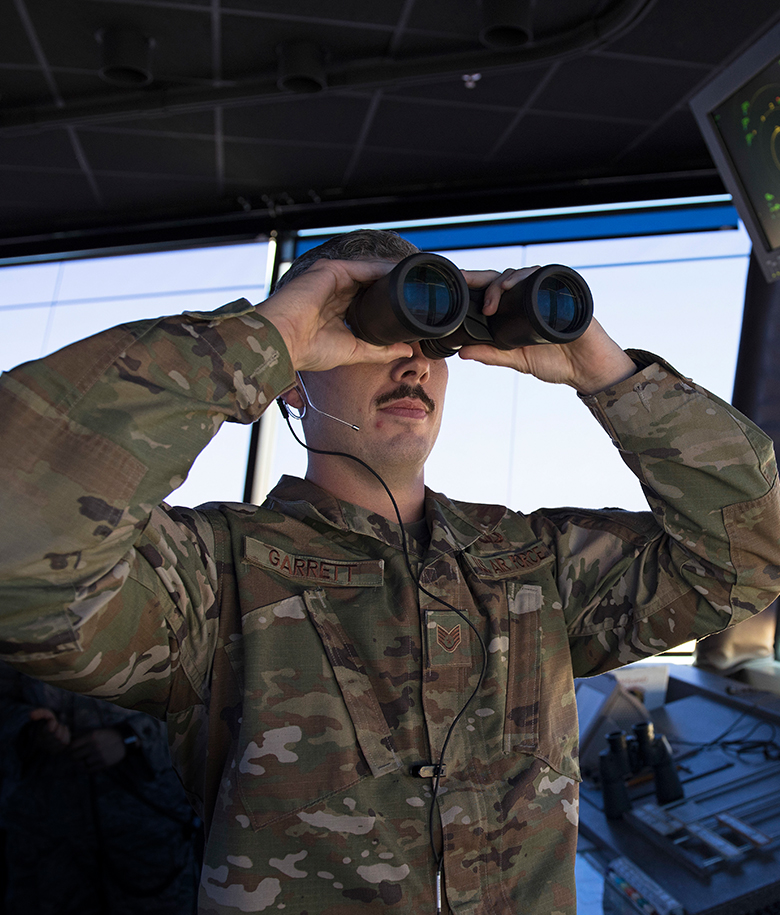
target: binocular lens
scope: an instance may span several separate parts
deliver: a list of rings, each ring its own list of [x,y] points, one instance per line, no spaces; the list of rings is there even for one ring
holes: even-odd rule
[[[566,333],[576,328],[581,319],[582,307],[579,292],[558,276],[548,276],[540,284],[537,296],[537,300],[540,317],[550,328],[559,333]]]
[[[406,275],[403,285],[403,301],[408,312],[421,324],[432,327],[438,327],[449,323],[455,315],[459,307],[458,287],[453,283],[451,275],[444,272],[435,265],[423,263],[410,269]]]
[[[592,299],[585,281],[574,271],[562,265],[548,265],[537,270],[503,293],[498,310],[489,316],[483,313],[485,289],[469,289],[462,273],[453,263],[439,255],[422,252],[405,257],[386,275],[357,293],[346,312],[345,321],[356,336],[376,345],[419,341],[428,358],[447,358],[465,345],[486,344],[506,349],[546,342],[569,343],[583,333],[592,317]]]

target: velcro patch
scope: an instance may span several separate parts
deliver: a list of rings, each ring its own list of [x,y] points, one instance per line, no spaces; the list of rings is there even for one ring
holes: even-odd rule
[[[541,541],[529,546],[513,551],[477,556],[466,554],[465,558],[475,573],[482,578],[497,580],[512,578],[537,568],[552,557],[550,549]]]
[[[351,587],[381,587],[383,583],[384,560],[356,560],[327,558],[289,553],[246,536],[244,543],[244,560],[293,580],[316,582],[320,586]]]
[[[447,629],[440,624],[437,624],[436,633],[437,631],[437,642],[440,647],[449,653],[455,652],[458,648],[461,642],[461,625],[457,624],[450,629]]]
[[[471,654],[473,635],[465,622],[457,622],[457,615],[447,610],[425,610],[425,634],[427,645],[427,657],[426,666],[429,670],[446,668],[473,667],[474,661]]]

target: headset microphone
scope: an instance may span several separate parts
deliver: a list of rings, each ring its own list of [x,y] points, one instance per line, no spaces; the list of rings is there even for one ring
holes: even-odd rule
[[[289,416],[297,420],[302,420],[309,408],[321,415],[347,426],[355,431],[360,431],[360,427],[356,425],[325,412],[316,407],[312,402],[303,380],[299,372],[295,372],[301,390],[303,394],[304,404],[303,408],[296,414],[289,405],[279,399],[280,407],[284,415]]]

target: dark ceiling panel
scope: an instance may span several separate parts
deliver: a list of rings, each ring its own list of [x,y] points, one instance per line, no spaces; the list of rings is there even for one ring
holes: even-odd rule
[[[756,32],[762,33],[768,30],[768,24],[777,20],[778,7],[776,0],[714,0],[687,2],[676,0],[658,0],[637,28],[611,45],[610,50],[649,57],[664,58],[716,66],[726,59],[744,42],[752,39]]]
[[[388,151],[381,149],[368,149],[352,174],[352,185],[363,195],[380,195],[384,194],[401,195],[411,190],[421,193],[428,189],[439,188],[460,183],[465,169],[472,165],[475,160],[458,153],[458,148],[454,147],[450,155],[431,155],[424,152]]]
[[[94,170],[98,172],[121,173],[127,175],[139,174],[175,177],[180,176],[190,177],[197,176],[213,180],[215,176],[215,149],[211,140],[200,140],[174,135],[167,136],[151,133],[114,131],[106,130],[98,132],[82,130],[79,134],[86,157]]]
[[[411,31],[441,33],[459,36],[466,40],[473,37],[479,29],[479,15],[478,4],[465,0],[430,0],[430,2],[413,4],[405,26]]]
[[[51,80],[46,89],[36,97],[31,99],[13,98],[13,104],[40,104],[47,98],[52,102],[51,87],[54,86],[57,94],[61,99],[75,99],[110,98],[121,100],[127,92],[108,85],[99,79],[96,66],[89,69],[70,68],[60,67],[51,69],[50,74]]]
[[[533,113],[523,118],[495,154],[496,163],[511,162],[516,166],[518,178],[524,174],[538,176],[547,174],[553,176],[569,175],[583,178],[593,174],[610,174],[608,167],[616,149],[622,149],[638,138],[643,129],[641,125],[618,122],[607,123],[584,117],[565,117],[553,114]]]
[[[103,124],[95,124],[83,129],[97,132],[108,131],[119,135],[122,131],[144,133],[161,133],[175,135],[182,135],[213,142],[215,127],[215,113],[213,108],[184,114],[166,114],[162,112],[151,113],[146,117],[132,119],[124,118]]]
[[[452,153],[483,157],[499,138],[506,124],[506,116],[504,112],[475,105],[427,104],[423,102],[381,99],[366,141],[369,146],[393,150],[440,154]]]
[[[196,212],[203,203],[213,198],[213,182],[177,176],[118,174],[100,174],[98,178],[101,195],[107,205],[122,207],[144,207],[158,218],[164,218],[169,215],[170,207],[180,212],[191,213]]]
[[[2,169],[0,173],[0,219],[11,221],[15,230],[26,234],[52,217],[58,219],[68,214],[78,214],[81,218],[85,214],[97,213],[99,208],[87,178],[75,170],[65,169],[57,171]]]
[[[332,145],[344,146],[356,144],[372,98],[369,93],[355,95],[297,96],[290,99],[274,99],[264,104],[224,110],[223,125],[225,135],[236,138],[260,138],[275,142],[284,142],[288,141],[318,143],[326,142]]]
[[[362,0],[328,0],[327,4],[319,0],[297,0],[293,2],[281,4],[278,0],[229,0],[229,8],[249,11],[272,22],[290,23],[294,28],[296,23],[309,21],[318,22],[343,23],[345,27],[353,24],[358,27],[362,24],[383,28],[387,30],[392,29],[403,12],[406,0],[383,0],[379,3]]]
[[[230,139],[225,145],[225,160],[226,180],[234,189],[244,184],[256,199],[258,191],[274,196],[285,194],[296,200],[305,199],[311,203],[310,189],[318,193],[324,187],[330,187],[338,183],[348,165],[351,153],[349,146],[314,149],[301,145],[294,146],[281,143],[270,144]]]
[[[70,137],[63,131],[49,132],[42,136],[29,135],[4,138],[0,144],[0,167],[5,167],[11,170],[44,170],[66,174],[79,174],[79,164]]]
[[[3,17],[2,28],[0,28],[0,66],[4,68],[14,66],[25,66],[36,67],[36,61],[35,54],[27,38],[23,25],[18,16],[12,15],[10,10],[7,10],[7,14]]]
[[[350,223],[723,191],[688,108],[689,98],[752,40],[780,20],[778,0],[622,0],[537,0],[531,42],[523,48],[496,51],[480,43],[480,4],[474,0],[284,0],[12,0],[0,9],[0,188],[0,258],[92,246],[154,243],[178,238],[247,237],[273,229]],[[115,85],[101,79],[102,51],[95,32],[106,27],[130,29],[155,41],[150,84]],[[278,86],[278,46],[291,42],[313,42],[325,91],[306,95]]]
[[[655,121],[676,104],[700,82],[702,75],[701,69],[669,64],[655,64],[644,61],[595,55],[563,63],[554,77],[534,101],[534,109],[545,111],[584,114],[598,118],[624,118],[628,120]]]
[[[679,169],[695,169],[706,168],[710,161],[708,151],[699,131],[686,110],[681,110],[671,114],[660,124],[645,132],[636,143],[631,145],[620,158],[619,164],[622,169],[648,171],[661,156]],[[671,146],[669,137],[674,137],[674,147]]]
[[[393,54],[397,54],[399,59],[411,59],[418,56],[425,57],[430,53],[431,48],[435,48],[438,55],[461,53],[470,51],[473,47],[473,39],[465,38],[457,34],[423,32],[404,29],[393,35],[387,35],[384,50],[386,54],[392,45]]]
[[[46,99],[48,95],[48,86],[45,78],[39,70],[33,66],[25,67],[8,66],[0,63],[0,110],[19,105],[34,104],[42,99]]]

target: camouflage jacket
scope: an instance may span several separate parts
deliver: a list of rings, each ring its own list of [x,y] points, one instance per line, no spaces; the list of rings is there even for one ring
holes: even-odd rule
[[[519,912],[529,915],[573,914],[578,774],[574,677],[595,674],[737,622],[767,605],[779,592],[780,554],[776,473],[771,443],[753,424],[661,362],[633,352],[644,368],[634,377],[586,402],[645,487],[652,512],[546,510],[524,516],[499,506],[462,504],[428,492],[429,546],[412,545],[408,570],[397,525],[300,480],[284,479],[262,507],[223,504],[189,511],[160,504],[225,418],[250,423],[294,378],[281,337],[243,301],[210,314],[191,314],[118,327],[4,376],[0,393],[3,526],[0,568],[3,655],[36,676],[168,718],[171,750],[184,783],[209,824],[200,902],[204,914],[273,911],[330,915],[352,911],[435,912],[434,845],[443,847],[445,907],[460,915]],[[432,780],[419,766],[437,760],[452,723],[479,682],[483,643],[485,677],[449,739],[437,807],[430,816]]]

